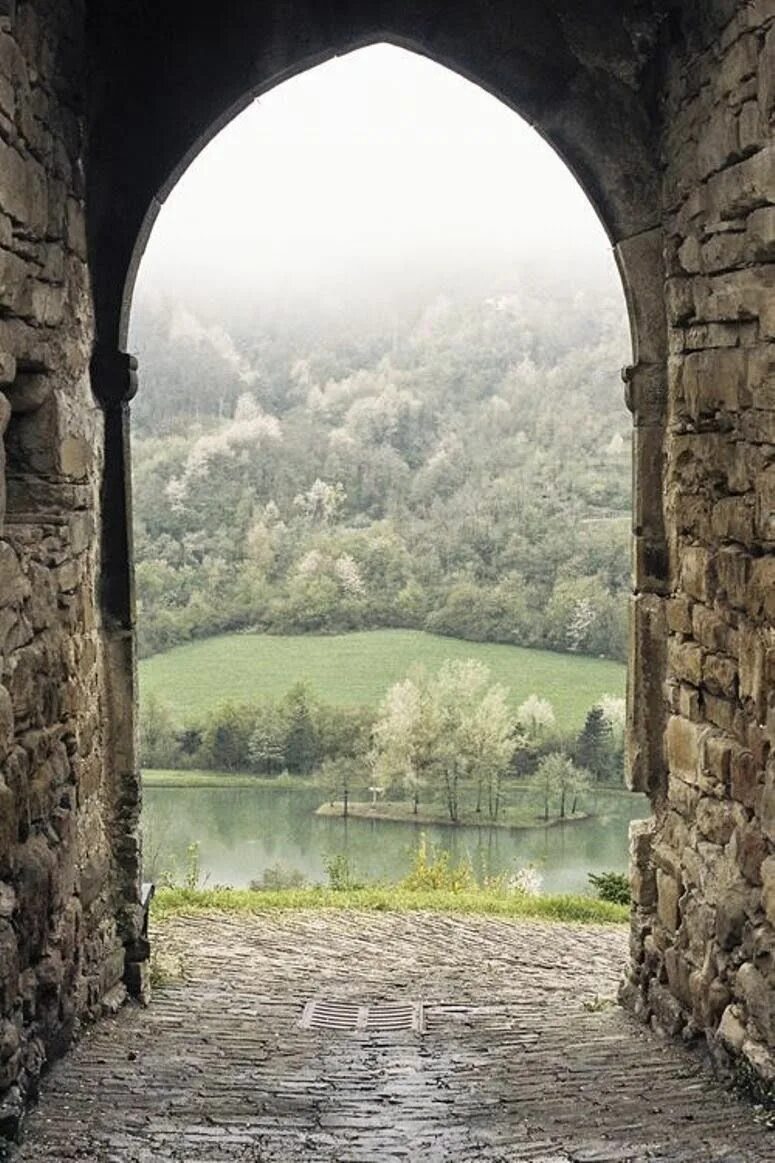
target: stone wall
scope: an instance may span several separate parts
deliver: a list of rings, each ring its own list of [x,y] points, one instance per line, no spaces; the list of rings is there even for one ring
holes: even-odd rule
[[[14,1132],[23,1102],[33,1091],[42,1065],[67,1046],[80,1020],[123,1000],[124,947],[116,924],[112,869],[113,800],[105,742],[103,663],[95,592],[102,419],[88,386],[92,315],[85,245],[83,186],[83,0],[40,0],[0,4],[0,434],[0,589],[0,1135]]]
[[[720,1057],[743,1055],[769,1080],[775,1073],[775,758],[769,755],[775,724],[775,146],[775,0],[522,0],[517,21],[510,0],[460,0],[441,9],[429,0],[372,0],[325,8],[309,0],[233,0],[229,20],[215,20],[209,6],[169,0],[138,6],[121,0],[0,0],[0,1134],[12,1132],[44,1062],[64,1050],[81,1022],[143,990],[147,948],[139,936],[139,781],[135,765],[133,617],[127,405],[134,387],[134,363],[122,350],[133,271],[155,209],[190,157],[234,109],[303,66],[383,37],[415,48],[479,81],[536,124],[579,176],[609,230],[626,283],[636,355],[625,377],[635,423],[634,585],[630,698],[631,780],[653,797],[655,819],[634,832],[632,963],[622,996],[642,1017],[671,1034],[708,1036]]]
[[[775,721],[775,220],[775,4],[762,2],[687,4],[674,49],[666,59],[662,95],[668,380],[665,509],[670,561],[669,596],[652,606],[652,636],[667,641],[666,779],[656,788],[656,821],[633,831],[633,854],[637,908],[633,928],[633,962],[624,995],[642,1016],[671,1034],[707,1034],[719,1057],[743,1055],[769,1081],[775,1081],[775,758],[771,751]]]

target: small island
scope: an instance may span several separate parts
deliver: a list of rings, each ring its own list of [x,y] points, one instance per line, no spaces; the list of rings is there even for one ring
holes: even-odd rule
[[[513,830],[537,830],[564,824],[581,822],[595,818],[593,813],[580,811],[562,816],[552,814],[548,820],[536,814],[534,809],[526,807],[503,808],[497,819],[490,819],[486,814],[467,809],[461,812],[456,820],[451,820],[443,805],[433,804],[427,805],[415,811],[412,803],[407,801],[384,801],[342,801],[326,802],[316,809],[315,814],[323,817],[350,818],[424,826],[499,828]]]

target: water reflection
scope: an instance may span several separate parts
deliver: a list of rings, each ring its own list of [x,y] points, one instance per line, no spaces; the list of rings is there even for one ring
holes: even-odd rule
[[[406,872],[420,830],[410,823],[319,817],[313,814],[321,799],[318,790],[258,788],[146,788],[144,802],[145,876],[157,879],[167,870],[181,877],[186,866],[186,849],[195,842],[199,847],[201,869],[209,884],[244,886],[277,863],[300,870],[309,881],[326,881],[325,860],[345,853],[358,876],[371,880],[396,880]],[[588,889],[587,872],[626,869],[629,820],[649,815],[647,802],[643,796],[601,792],[589,806],[597,813],[594,819],[526,831],[491,828],[425,826],[424,831],[432,842],[449,851],[453,860],[468,855],[478,875],[499,875],[533,863],[540,868],[546,891],[582,891]]]

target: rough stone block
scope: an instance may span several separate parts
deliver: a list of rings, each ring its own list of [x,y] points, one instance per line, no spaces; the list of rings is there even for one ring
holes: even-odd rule
[[[633,531],[650,542],[662,542],[664,538],[664,503],[663,484],[664,462],[664,433],[661,426],[651,426],[635,427],[633,434],[634,487],[633,498]]]
[[[726,105],[717,105],[705,124],[697,145],[697,173],[702,178],[720,170],[739,157],[740,151],[739,120],[732,116]]]
[[[748,259],[762,262],[774,261],[775,257],[775,206],[766,206],[756,210],[747,218],[746,239],[746,249]]]
[[[762,45],[757,96],[762,118],[765,124],[769,123],[770,114],[775,108],[775,25],[771,25],[767,32]]]
[[[740,805],[732,804],[725,800],[704,796],[697,804],[695,820],[699,833],[714,844],[723,845],[727,844],[734,832],[736,827],[744,825],[746,821],[746,815]]]
[[[758,50],[758,42],[755,34],[751,32],[744,35],[735,40],[723,56],[720,69],[715,77],[717,89],[721,96],[725,96],[733,92],[746,77],[756,76],[759,61]]]
[[[760,776],[759,768],[755,757],[752,752],[742,748],[734,748],[730,755],[730,788],[733,798],[748,808],[753,808],[756,799]]]
[[[741,1052],[745,1038],[745,1024],[738,1005],[728,1005],[723,1014],[718,1029],[718,1036],[725,1046],[737,1055]]]
[[[775,555],[770,554],[753,561],[752,568],[751,586],[748,595],[748,610],[754,616],[762,614],[771,622],[775,622]]]
[[[730,647],[730,629],[728,625],[715,610],[696,602],[692,609],[692,635],[705,649],[710,651],[729,654],[734,653]]]
[[[749,353],[749,379],[753,408],[758,409],[775,409],[775,348],[770,344],[756,348]]]
[[[636,534],[632,537],[633,579],[633,588],[637,593],[665,594],[669,588],[669,559],[666,545],[664,540]]]
[[[736,729],[737,711],[737,702],[730,699],[715,695],[706,690],[704,695],[703,702],[706,718],[709,724],[717,727],[723,732],[734,734]]]
[[[715,580],[711,552],[703,546],[683,546],[680,551],[679,557],[680,563],[680,579],[681,587],[686,594],[700,602],[708,602],[713,593]]]
[[[692,634],[692,603],[688,597],[682,595],[667,601],[665,606],[667,626],[671,632],[688,635]]]
[[[711,518],[711,527],[713,535],[719,540],[725,542],[736,542],[743,546],[753,546],[756,540],[754,531],[755,515],[753,498],[746,495],[720,498],[713,506]]]
[[[711,238],[701,246],[701,268],[706,274],[738,267],[745,262],[749,252],[746,238],[743,231],[728,231],[714,233]],[[682,320],[675,321],[684,321],[692,316],[688,315]],[[691,305],[694,309],[694,299]]]
[[[722,547],[716,556],[714,562],[719,588],[723,593],[723,598],[738,609],[745,609],[749,599],[749,587],[753,564],[752,557],[735,547]]]
[[[768,856],[761,865],[762,901],[769,923],[775,926],[775,856]]]
[[[656,873],[657,895],[658,902],[657,907],[657,913],[660,920],[669,933],[673,934],[678,930],[679,916],[679,901],[683,891],[680,882],[675,878],[659,868]]]
[[[764,411],[752,408],[738,416],[738,429],[740,437],[750,445],[752,455],[760,448],[764,454],[768,454],[769,446],[775,443],[775,413],[769,407]]]
[[[673,715],[668,721],[666,735],[667,758],[670,771],[691,782],[696,779],[699,765],[701,739],[704,730],[702,726]]]
[[[17,366],[16,359],[11,353],[0,351],[0,388],[6,387],[13,383],[16,376]],[[0,423],[0,436],[4,433],[7,422],[6,417],[6,425]]]
[[[42,166],[30,157],[24,157],[0,137],[0,171],[3,175],[3,181],[0,185],[0,208],[10,217],[40,237],[44,237],[47,220],[47,185],[45,173]]]
[[[772,762],[767,767],[757,813],[761,829],[770,841],[775,842],[775,769]]]
[[[751,962],[747,962],[739,968],[736,978],[736,987],[745,999],[747,1009],[762,1038],[769,1043],[775,1040],[775,996],[766,979]]]
[[[737,694],[737,683],[738,671],[737,664],[731,659],[723,655],[715,654],[706,655],[702,664],[702,683],[713,693],[734,699]]]
[[[668,670],[671,676],[695,686],[701,686],[703,672],[703,654],[701,648],[694,642],[681,642],[672,636],[668,643]]]
[[[627,693],[628,734],[627,741],[627,776],[629,784],[634,790],[656,790],[662,786],[665,773],[665,763],[662,734],[665,713],[664,690],[665,666],[665,624],[663,600],[653,595],[645,594],[632,599],[630,610],[630,636],[632,655],[637,661],[630,674]]]
[[[7,251],[0,250],[0,312],[15,313],[19,314],[24,313],[27,282],[31,272],[27,263],[16,255]]]
[[[731,759],[733,744],[728,738],[711,733],[705,736],[703,743],[703,768],[719,788],[727,789],[729,785]]]
[[[766,138],[766,125],[762,119],[758,102],[754,99],[744,102],[740,110],[737,126],[737,145],[739,152],[742,156],[754,153],[764,145]]]
[[[708,181],[707,189],[710,212],[723,219],[733,218],[750,212],[768,203],[775,188],[775,146],[769,145],[750,157],[713,175]]]
[[[746,880],[752,885],[756,886],[761,884],[761,866],[770,849],[769,843],[763,834],[757,823],[753,822],[746,825],[738,834],[735,851],[737,864]]]
[[[17,605],[24,601],[29,595],[30,589],[29,583],[23,572],[17,555],[9,543],[0,540],[0,606]]]

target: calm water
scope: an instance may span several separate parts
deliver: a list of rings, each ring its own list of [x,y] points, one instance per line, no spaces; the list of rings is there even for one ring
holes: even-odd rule
[[[187,846],[198,843],[202,873],[210,884],[244,886],[275,864],[300,870],[310,882],[326,882],[324,860],[345,852],[360,878],[396,880],[405,873],[420,830],[411,824],[365,820],[318,817],[313,813],[321,801],[320,791],[264,788],[146,788],[144,804],[146,878],[158,878],[166,869],[181,878],[185,867]],[[629,820],[648,816],[647,800],[642,796],[600,792],[580,806],[596,812],[596,818],[537,830],[509,830],[502,828],[424,827],[427,837],[457,858],[468,855],[477,870],[499,875],[533,863],[542,873],[544,891],[583,891],[588,889],[587,872],[627,869]]]

